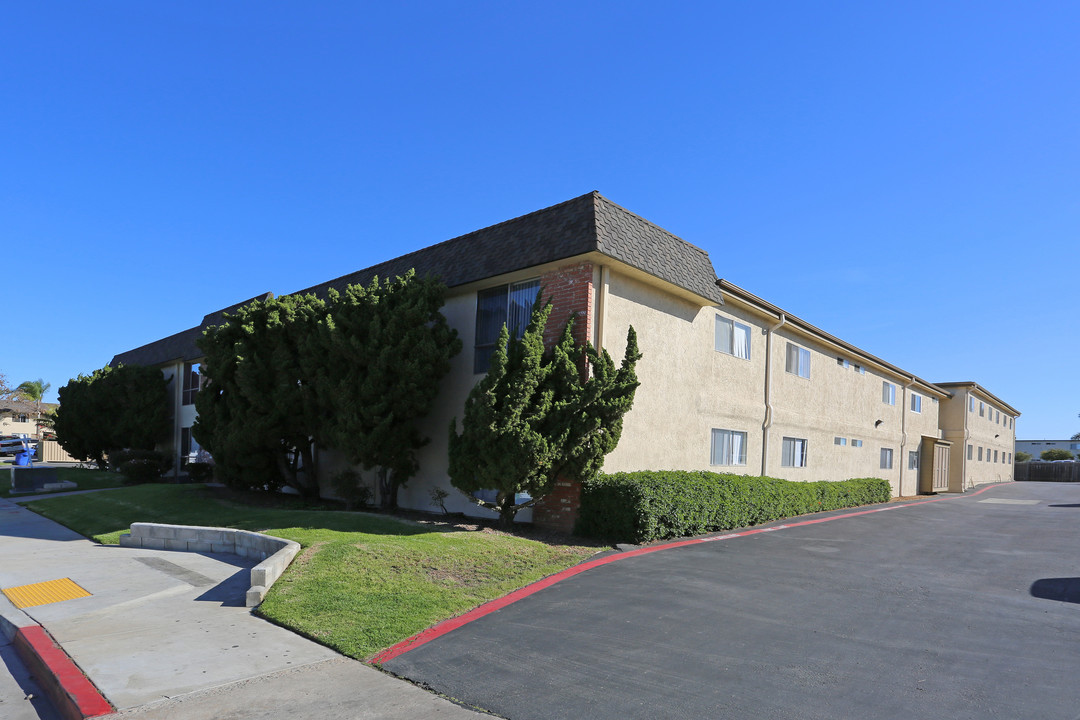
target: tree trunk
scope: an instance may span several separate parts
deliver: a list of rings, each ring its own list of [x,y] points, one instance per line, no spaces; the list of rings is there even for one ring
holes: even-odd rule
[[[380,467],[378,471],[378,477],[381,507],[386,510],[392,510],[398,508],[397,493],[398,488],[394,480],[392,471],[385,467]]]

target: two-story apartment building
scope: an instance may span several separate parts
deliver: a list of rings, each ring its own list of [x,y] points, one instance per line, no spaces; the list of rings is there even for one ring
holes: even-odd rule
[[[980,484],[1011,480],[1013,476],[1015,437],[1015,420],[1021,413],[975,382],[937,383],[951,394],[942,411],[941,425],[944,437],[952,442],[957,450],[955,459],[950,469],[949,490],[958,492]]]
[[[454,359],[436,403],[419,428],[432,441],[419,451],[420,470],[398,496],[404,507],[427,508],[432,486],[448,487],[446,430],[452,417],[460,418],[467,393],[484,373],[500,325],[527,312],[538,292],[554,302],[548,338],[557,338],[568,316],[575,316],[575,334],[621,358],[628,326],[635,327],[643,357],[636,369],[641,382],[618,448],[607,457],[605,470],[706,469],[810,481],[874,476],[888,478],[896,495],[913,495],[921,489],[945,489],[957,455],[955,441],[942,436],[941,411],[953,393],[872,355],[716,276],[709,254],[595,193],[461,236],[301,291],[324,295],[327,290],[416,270],[419,275],[438,274],[449,289],[443,312],[463,343],[464,351]],[[206,326],[221,322],[223,310],[204,317],[200,326],[114,357],[113,362],[155,365],[174,379],[176,431],[172,442],[180,461],[192,453],[189,428],[195,417],[186,397],[198,391],[196,338]],[[574,506],[573,489],[565,486],[536,512],[536,520],[566,527]],[[448,505],[451,510],[476,511],[454,492]],[[997,476],[978,474],[976,482],[988,482]],[[1018,414],[998,400],[994,408]]]

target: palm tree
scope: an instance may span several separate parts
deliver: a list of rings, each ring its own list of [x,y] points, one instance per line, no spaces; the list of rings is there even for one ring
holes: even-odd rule
[[[23,382],[15,388],[15,392],[26,400],[35,404],[36,408],[36,422],[41,420],[41,407],[44,395],[52,385],[40,378],[36,380]],[[40,423],[38,422],[38,435],[40,440],[41,428]]]

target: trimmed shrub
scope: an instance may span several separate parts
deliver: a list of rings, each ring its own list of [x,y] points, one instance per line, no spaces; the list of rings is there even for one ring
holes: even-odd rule
[[[355,507],[363,507],[369,504],[372,497],[372,488],[362,483],[362,476],[355,469],[347,468],[336,473],[329,479],[334,492],[339,498],[345,502],[346,510],[351,510]]]
[[[109,464],[111,468],[120,472],[124,477],[125,484],[137,484],[157,481],[161,478],[162,474],[171,468],[172,462],[170,455],[154,450],[146,450],[124,449],[109,454]]]
[[[720,474],[704,471],[642,471],[599,476],[583,483],[578,520],[575,530],[577,534],[611,541],[640,543],[744,527],[809,513],[886,502],[892,497],[888,482],[878,478],[861,478],[835,482],[792,482],[774,478]]]
[[[206,462],[188,462],[186,470],[191,481],[197,483],[209,482],[213,479],[214,471],[214,465]]]

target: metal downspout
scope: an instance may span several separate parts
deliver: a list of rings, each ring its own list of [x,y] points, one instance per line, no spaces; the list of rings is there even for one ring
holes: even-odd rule
[[[904,455],[907,444],[906,419],[908,413],[909,399],[909,390],[915,383],[914,376],[904,385],[904,398],[902,407],[901,426],[902,435],[901,440],[899,464],[900,477],[897,496],[902,496],[906,464]]]
[[[763,435],[761,469],[761,476],[767,476],[767,464],[769,445],[769,430],[772,424],[773,409],[771,403],[771,365],[773,333],[786,323],[786,316],[783,312],[779,314],[779,323],[767,329],[767,336],[765,366],[764,398],[765,404],[765,415],[762,427]]]

